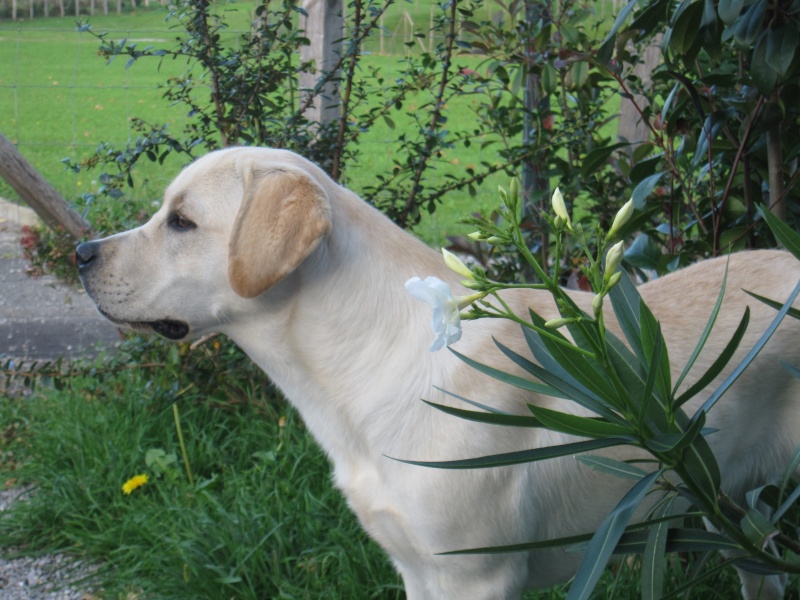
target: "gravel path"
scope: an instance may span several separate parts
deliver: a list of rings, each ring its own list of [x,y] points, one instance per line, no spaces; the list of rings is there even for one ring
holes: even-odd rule
[[[0,552],[0,599],[5,600],[99,600],[100,597],[81,589],[80,585],[73,587],[66,584],[71,580],[79,579],[88,573],[88,568],[62,554],[6,559],[5,554],[13,554],[13,549],[3,548]],[[14,488],[0,491],[0,511],[4,510],[27,490],[21,488]]]
[[[22,225],[35,223],[35,218],[31,210],[9,204],[0,198],[0,358],[48,359],[60,355],[83,351],[98,342],[112,343],[118,339],[115,328],[101,318],[88,299],[81,291],[62,286],[53,277],[31,278],[24,274],[25,263],[19,243]],[[68,586],[67,581],[79,579],[87,574],[87,568],[62,554],[17,558],[6,558],[14,553],[14,548],[0,548],[0,600],[97,600],[101,597],[86,591],[88,586]],[[22,488],[3,489],[0,481],[0,511],[4,510],[28,489]],[[10,392],[3,389],[0,381],[0,394]]]

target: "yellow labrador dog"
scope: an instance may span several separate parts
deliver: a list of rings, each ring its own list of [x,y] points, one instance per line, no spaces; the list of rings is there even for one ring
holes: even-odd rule
[[[266,372],[296,407],[333,463],[335,482],[370,535],[386,550],[402,576],[410,600],[519,598],[522,589],[564,582],[573,574],[580,556],[562,550],[470,556],[439,556],[442,551],[547,539],[592,531],[630,486],[630,482],[592,471],[571,457],[513,467],[482,470],[446,471],[416,467],[386,457],[420,460],[460,459],[565,443],[574,439],[539,429],[497,428],[461,420],[427,407],[420,399],[451,403],[439,388],[522,415],[531,402],[565,411],[579,410],[564,400],[534,396],[479,374],[447,351],[431,352],[430,308],[407,294],[403,285],[410,277],[434,275],[462,291],[438,254],[399,228],[352,193],[332,181],[320,168],[289,151],[234,147],[209,154],[187,167],[167,188],[162,208],[142,227],[78,246],[77,255],[82,282],[102,313],[117,324],[178,340],[219,331],[231,337]],[[800,387],[778,362],[800,363],[798,322],[788,318],[750,369],[710,414],[709,426],[721,429],[709,439],[720,460],[727,492],[736,496],[782,472],[800,438]],[[742,348],[749,349],[776,313],[743,293],[742,288],[782,301],[800,278],[800,266],[790,255],[772,250],[732,255],[725,302],[697,373],[718,355],[749,303],[753,315]],[[674,365],[682,367],[695,345],[719,292],[726,260],[707,261],[642,286],[641,292],[663,327]],[[510,371],[514,368],[495,348],[493,337],[525,354],[518,326],[502,320],[468,321],[456,347],[461,353]],[[547,318],[557,315],[546,292],[508,293],[506,297],[521,315],[531,306]],[[779,598],[783,593],[783,578],[744,576],[743,590],[746,597]],[[592,295],[578,293],[575,299],[589,310]]]

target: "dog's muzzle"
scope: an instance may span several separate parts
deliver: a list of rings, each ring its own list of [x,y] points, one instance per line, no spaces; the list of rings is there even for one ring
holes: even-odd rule
[[[101,314],[116,324],[140,330],[151,331],[171,340],[181,340],[189,334],[190,329],[187,323],[174,319],[162,319],[151,321],[129,321],[120,319],[109,313],[98,303],[88,284],[87,277],[93,267],[100,263],[100,242],[94,241],[88,241],[78,245],[75,252],[76,262],[81,280],[87,292],[95,301]]]

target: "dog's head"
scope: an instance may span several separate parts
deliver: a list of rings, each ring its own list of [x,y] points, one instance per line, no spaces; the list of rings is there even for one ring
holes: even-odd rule
[[[236,148],[211,153],[188,166],[167,188],[162,206],[146,224],[135,229],[77,246],[76,255],[82,283],[102,314],[119,325],[157,333],[175,340],[214,331],[233,315],[228,314],[285,280],[311,255],[331,229],[330,204],[326,189],[320,182],[322,172],[294,154],[284,151],[250,148]]]

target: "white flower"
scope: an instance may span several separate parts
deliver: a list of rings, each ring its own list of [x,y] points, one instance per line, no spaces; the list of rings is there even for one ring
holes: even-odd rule
[[[424,281],[417,277],[413,277],[405,283],[406,290],[415,298],[433,306],[432,329],[437,337],[429,349],[432,352],[456,342],[461,338],[460,310],[459,299],[454,298],[451,290],[448,284],[433,276],[429,276]]]

